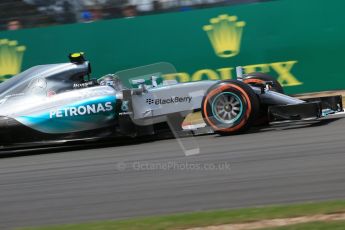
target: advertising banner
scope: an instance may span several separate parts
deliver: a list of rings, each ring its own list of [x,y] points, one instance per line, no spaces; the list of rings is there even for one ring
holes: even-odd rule
[[[177,73],[163,75],[167,79],[176,79],[182,82],[211,79],[234,79],[236,66],[243,66],[246,73],[258,71],[268,73],[277,78],[288,93],[317,92],[315,91],[345,89],[344,73],[345,61],[345,16],[343,12],[345,1],[339,0],[328,1],[318,0],[280,0],[232,6],[197,10],[187,12],[169,13],[142,17],[108,20],[90,23],[68,25],[0,32],[0,80],[2,81],[34,65],[66,62],[68,53],[83,51],[91,62],[93,67],[93,78],[122,70],[159,62],[168,62],[175,66]]]

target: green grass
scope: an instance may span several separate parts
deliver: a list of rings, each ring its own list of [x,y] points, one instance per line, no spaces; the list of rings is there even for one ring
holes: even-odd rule
[[[283,227],[272,228],[268,228],[262,229],[260,230],[344,230],[345,228],[345,221],[333,221],[329,222],[315,222],[300,224],[291,225]]]
[[[239,223],[248,222],[266,219],[284,218],[320,214],[325,214],[345,212],[345,200],[339,201],[332,201],[317,203],[312,203],[288,205],[271,206],[267,207],[249,208],[233,210],[224,210],[178,214],[166,216],[147,217],[116,221],[104,221],[89,223],[76,224],[53,226],[41,227],[25,228],[25,230],[170,230],[183,229],[192,227],[196,227],[234,223]]]

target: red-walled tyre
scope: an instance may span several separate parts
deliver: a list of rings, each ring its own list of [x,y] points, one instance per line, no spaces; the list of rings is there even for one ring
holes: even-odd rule
[[[279,82],[273,77],[264,73],[256,72],[248,74],[247,75],[243,80],[244,83],[249,84],[254,86],[257,85],[263,85],[266,81],[270,81],[274,83],[272,84],[274,85],[270,86],[270,90],[280,93],[284,94],[284,92],[283,88]]]
[[[260,105],[258,97],[248,85],[242,82],[235,80],[229,80],[218,83],[210,88],[205,95],[202,102],[202,116],[207,125],[211,126],[214,131],[222,135],[228,135],[240,133],[248,129],[258,114]]]

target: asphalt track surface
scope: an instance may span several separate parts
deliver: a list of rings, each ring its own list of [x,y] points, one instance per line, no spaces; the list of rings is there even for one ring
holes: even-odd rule
[[[196,138],[201,150],[199,155],[186,157],[174,139],[119,146],[59,152],[21,156],[0,159],[0,229],[9,229],[22,226],[31,226],[81,222],[108,219],[119,219],[133,217],[194,211],[244,207],[272,204],[334,199],[345,199],[345,119],[330,119],[322,122],[299,126],[277,127],[237,136],[221,137],[214,135],[201,136]],[[166,169],[168,163],[170,168]]]

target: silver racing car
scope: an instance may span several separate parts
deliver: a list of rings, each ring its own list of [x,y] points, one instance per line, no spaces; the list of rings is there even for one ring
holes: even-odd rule
[[[174,80],[164,80],[161,75],[164,71],[154,68],[147,68],[143,71],[128,71],[123,74],[110,74],[95,80],[90,80],[91,66],[82,53],[74,53],[69,56],[70,62],[62,64],[55,64],[35,66],[15,76],[0,84],[0,146],[12,146],[25,143],[59,143],[68,141],[113,138],[121,136],[137,137],[147,135],[155,135],[169,123],[171,129],[183,132],[182,123],[185,117],[192,112],[200,111],[205,124],[218,134],[225,135],[235,134],[243,132],[254,125],[267,125],[273,121],[317,119],[332,113],[343,111],[342,101],[340,96],[317,98],[302,100],[285,95],[281,86],[275,79],[262,73],[242,74],[241,66],[237,68],[237,79],[221,81],[217,80],[213,81],[207,80],[195,82],[179,83]],[[125,77],[129,79],[131,86],[126,86],[120,81]]]

